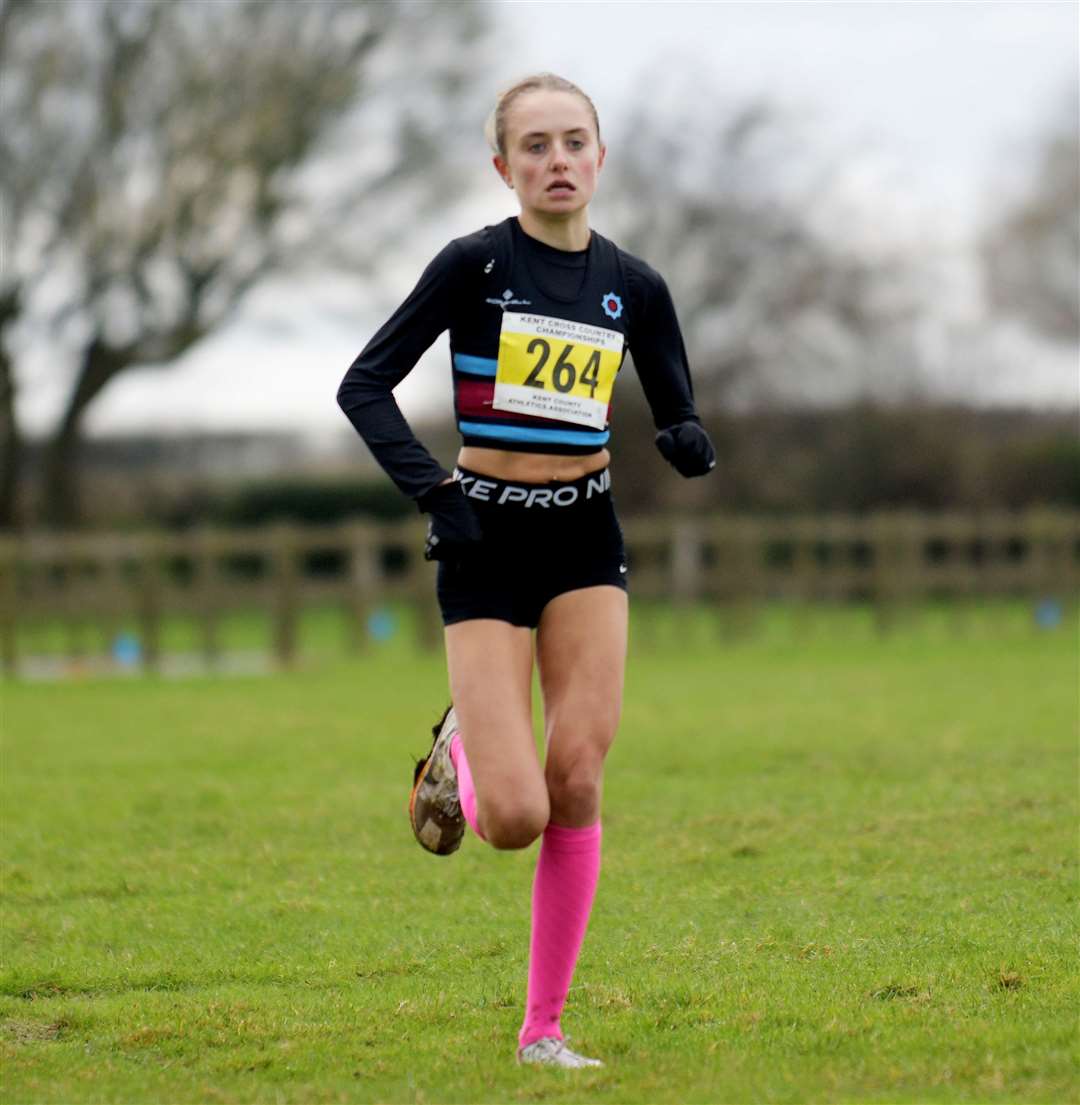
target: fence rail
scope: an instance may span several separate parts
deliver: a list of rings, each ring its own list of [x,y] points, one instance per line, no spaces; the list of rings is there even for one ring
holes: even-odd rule
[[[383,603],[404,601],[414,607],[420,644],[434,648],[442,638],[433,585],[434,566],[422,560],[423,525],[354,522],[324,527],[275,526],[256,530],[201,530],[178,534],[28,534],[0,539],[0,661],[8,674],[17,671],[19,625],[50,620],[96,622],[106,631],[124,621],[137,621],[141,662],[151,670],[160,663],[162,618],[180,614],[200,622],[203,653],[211,663],[220,652],[218,626],[224,613],[256,605],[273,614],[273,652],[283,665],[296,659],[299,613],[315,603],[338,603],[347,616],[350,644],[359,651],[368,644],[370,614]],[[739,619],[751,616],[755,605],[772,600],[873,602],[884,630],[900,606],[933,596],[1054,596],[1071,604],[1080,584],[1080,513],[942,516],[895,513],[861,517],[830,516],[769,519],[723,516],[629,520],[624,527],[634,597],[716,605]]]

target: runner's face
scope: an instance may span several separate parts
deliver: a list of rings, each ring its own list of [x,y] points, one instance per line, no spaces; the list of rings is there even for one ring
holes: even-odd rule
[[[547,217],[572,214],[584,208],[593,197],[606,150],[599,142],[591,110],[581,97],[573,93],[549,90],[537,90],[519,96],[509,107],[505,136],[506,158],[495,156],[494,163],[501,176],[514,187],[523,210],[530,209]]]

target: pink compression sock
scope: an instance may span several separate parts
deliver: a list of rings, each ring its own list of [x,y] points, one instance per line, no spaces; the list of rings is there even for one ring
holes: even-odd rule
[[[601,847],[601,825],[598,820],[594,825],[582,828],[561,827],[550,823],[544,831],[533,888],[529,978],[525,1017],[519,1036],[519,1047],[524,1047],[544,1036],[562,1037],[560,1019],[579,952],[585,935],[599,874]]]
[[[460,806],[467,823],[480,838],[486,840],[478,828],[476,795],[473,781],[464,749],[460,733],[455,733],[451,740],[449,754],[457,775]]]

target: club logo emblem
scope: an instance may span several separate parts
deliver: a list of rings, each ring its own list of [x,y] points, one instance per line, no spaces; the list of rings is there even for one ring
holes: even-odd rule
[[[604,295],[602,299],[602,306],[606,315],[612,319],[618,319],[621,315],[623,311],[623,304],[621,299],[617,294],[612,291]]]
[[[501,298],[489,298],[485,299],[485,303],[498,306],[504,309],[510,306],[525,305],[531,305],[532,301],[525,299],[514,298],[515,294],[511,289],[506,289]]]

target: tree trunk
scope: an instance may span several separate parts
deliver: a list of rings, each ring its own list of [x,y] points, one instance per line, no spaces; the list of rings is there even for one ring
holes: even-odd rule
[[[79,451],[81,443],[81,424],[86,409],[111,379],[131,363],[132,350],[108,347],[98,336],[85,348],[78,378],[69,403],[55,433],[45,449],[41,515],[44,524],[54,529],[75,529],[83,521],[79,477]]]

